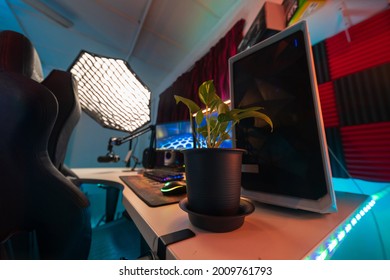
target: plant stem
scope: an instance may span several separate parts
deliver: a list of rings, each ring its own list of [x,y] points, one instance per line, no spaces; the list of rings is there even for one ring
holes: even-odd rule
[[[205,115],[206,115],[207,133],[208,137],[207,138],[207,147],[211,148],[212,147],[211,142],[211,138],[210,140],[211,136],[210,123],[210,114],[211,114],[207,105],[206,103],[206,111]]]

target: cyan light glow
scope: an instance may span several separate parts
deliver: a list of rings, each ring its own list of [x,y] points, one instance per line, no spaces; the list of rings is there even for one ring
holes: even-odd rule
[[[150,121],[150,104],[151,92],[142,83],[131,70],[127,63],[123,60],[103,57],[91,54],[83,51],[71,68],[70,71],[74,76],[78,83],[78,89],[80,104],[85,112],[104,127],[127,132],[132,132],[143,126]]]
[[[345,228],[345,232],[348,233],[349,233],[349,232],[352,228],[352,224],[348,223],[349,224],[346,224]]]
[[[335,249],[338,244],[338,240],[337,239],[333,239],[333,241],[332,239],[327,247],[328,251],[331,252]]]
[[[346,231],[342,230],[341,230],[337,236],[337,239],[340,243],[346,235]]]
[[[343,240],[348,237],[348,235],[353,229],[375,205],[377,201],[390,192],[390,188],[386,188],[380,192],[370,196],[368,200],[358,209],[336,230],[310,255],[305,259],[310,260],[325,260],[330,258],[335,251],[339,246]]]

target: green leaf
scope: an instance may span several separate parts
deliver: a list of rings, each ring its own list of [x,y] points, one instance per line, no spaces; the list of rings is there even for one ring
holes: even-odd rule
[[[196,141],[200,142],[200,135],[205,139],[208,148],[218,148],[224,140],[230,139],[229,131],[241,120],[247,118],[255,118],[255,126],[260,127],[270,125],[272,132],[273,128],[273,124],[270,118],[265,114],[258,111],[264,108],[258,106],[242,109],[232,109],[222,101],[220,97],[217,95],[213,80],[203,82],[198,91],[200,101],[206,105],[207,112],[203,113],[198,105],[189,99],[174,95],[176,103],[183,102],[189,109],[191,116],[190,120],[192,125],[193,120],[192,116],[195,115],[195,120],[198,126],[198,127],[194,133]],[[200,126],[205,118],[206,120],[206,125]],[[216,112],[218,113],[217,118],[211,113]],[[262,120],[260,122],[256,120]]]
[[[202,83],[198,91],[199,97],[202,103],[209,107],[211,103],[215,98],[217,96],[213,80],[209,80]]]
[[[197,130],[197,132],[201,134],[202,136],[206,137],[207,135],[207,126],[201,126],[203,127],[198,127]]]
[[[218,124],[217,120],[215,119],[217,118],[210,118],[208,124],[209,122],[210,132],[209,138],[211,139],[214,139],[214,134],[217,134]]]
[[[228,113],[222,113],[218,115],[218,121],[222,123],[223,122],[227,122],[235,120],[232,116],[230,112],[226,112]]]
[[[218,108],[221,103],[223,104],[223,102],[218,95],[215,95],[214,99],[210,102],[209,106],[210,112],[211,113],[215,111],[217,111]]]
[[[221,115],[219,114],[224,114],[228,112],[229,112],[229,106],[223,102],[221,102],[218,106],[218,114]]]
[[[249,118],[252,117],[264,120],[264,121],[270,125],[271,129],[272,132],[273,128],[273,124],[272,121],[267,115],[260,112],[254,111],[245,111],[236,115],[236,119],[237,121],[241,120],[245,118]]]
[[[200,108],[196,103],[189,99],[176,95],[174,95],[175,101],[176,99],[176,104],[178,104],[180,102],[184,103],[188,108],[190,112],[191,116],[196,113],[200,110]]]
[[[201,111],[203,110],[199,110],[196,114],[195,119],[196,123],[198,126],[202,123],[204,116],[203,112]]]
[[[232,116],[234,116],[240,113],[245,112],[256,111],[264,109],[263,107],[258,107],[258,106],[256,107],[251,107],[244,109],[232,109],[230,112]]]

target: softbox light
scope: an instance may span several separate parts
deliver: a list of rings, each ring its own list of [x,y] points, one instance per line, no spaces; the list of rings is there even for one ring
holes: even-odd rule
[[[78,93],[81,106],[83,111],[104,127],[126,132],[132,132],[150,122],[150,104],[151,92],[134,73],[126,61],[119,59],[105,57],[82,51],[71,66],[69,70],[74,76],[78,84]]]

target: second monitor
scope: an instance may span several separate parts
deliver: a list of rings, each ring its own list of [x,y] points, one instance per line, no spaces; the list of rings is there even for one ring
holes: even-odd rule
[[[161,123],[156,125],[156,167],[161,167],[177,169],[183,169],[184,161],[183,155],[179,151],[186,149],[190,149],[194,147],[194,140],[192,132],[191,125],[189,121],[176,121],[178,122]]]
[[[229,61],[231,98],[233,107],[242,108],[257,106],[264,107],[264,112],[272,119],[274,126],[273,133],[264,123],[250,119],[242,120],[235,128],[236,147],[249,151],[243,158],[242,183],[243,195],[259,201],[282,206],[307,210],[323,213],[336,211],[336,203],[331,178],[331,172],[324,129],[308,30],[306,22],[302,22],[290,27],[268,39],[233,57]]]

